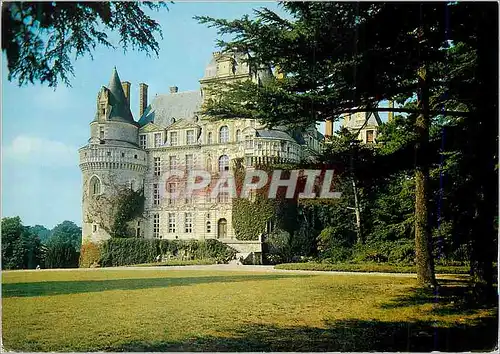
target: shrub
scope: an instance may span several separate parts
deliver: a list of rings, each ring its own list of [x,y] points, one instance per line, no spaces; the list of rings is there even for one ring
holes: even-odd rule
[[[149,263],[157,262],[165,260],[180,260],[185,261],[205,259],[215,259],[220,263],[226,263],[235,256],[236,251],[217,240],[213,239],[205,240],[201,241],[197,240],[165,240],[134,238],[111,238],[102,244],[100,255],[101,266],[120,266]]]
[[[96,264],[100,264],[100,248],[98,244],[90,242],[82,243],[79,260],[79,267],[84,268],[88,268]]]
[[[292,255],[291,238],[289,232],[279,229],[277,229],[272,232],[268,236],[265,241],[267,250],[266,259],[272,264],[282,263],[291,261]]]
[[[75,250],[74,245],[68,242],[62,242],[55,240],[49,242],[46,247],[45,256],[45,268],[78,268],[79,252]]]

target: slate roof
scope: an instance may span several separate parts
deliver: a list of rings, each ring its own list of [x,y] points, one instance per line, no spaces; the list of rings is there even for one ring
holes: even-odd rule
[[[195,91],[189,91],[167,94],[157,95],[152,102],[147,108],[139,121],[139,125],[143,126],[150,122],[153,122],[158,125],[163,127],[167,127],[173,123],[173,120],[178,121],[182,119],[193,122],[195,121],[194,116],[201,110],[202,98],[200,89]]]
[[[125,96],[119,76],[115,67],[113,70],[111,78],[107,88],[108,88],[109,92],[109,103],[112,107],[110,115],[108,120],[115,121],[122,121],[135,124],[137,123],[134,120]]]
[[[295,140],[287,133],[283,131],[277,130],[271,130],[257,129],[256,132],[257,133],[257,137],[265,138],[280,139],[295,142]]]

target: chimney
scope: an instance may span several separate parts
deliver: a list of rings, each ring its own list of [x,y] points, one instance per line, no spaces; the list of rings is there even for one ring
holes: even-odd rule
[[[131,83],[127,81],[123,81],[122,83],[122,87],[126,98],[127,100],[128,107],[130,108],[130,93]]]
[[[325,137],[331,137],[333,134],[333,120],[326,120],[325,123]]]
[[[388,112],[388,122],[391,122],[394,116],[394,112]],[[390,100],[389,103],[389,108],[394,108],[394,101]]]
[[[170,87],[170,92],[171,94],[176,93],[178,92],[178,88],[177,86],[174,86]]]
[[[144,83],[140,83],[139,86],[139,117],[142,117],[147,107],[148,103],[148,85]]]

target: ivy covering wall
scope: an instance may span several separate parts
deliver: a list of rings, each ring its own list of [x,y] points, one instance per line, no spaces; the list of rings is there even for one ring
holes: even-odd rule
[[[237,251],[215,239],[203,240],[166,240],[135,238],[111,238],[99,244],[84,244],[82,247],[82,255],[80,258],[80,267],[91,267],[96,261],[101,267],[118,266],[122,266],[145,263],[151,263],[165,258],[170,259],[183,260],[212,259],[220,263],[226,263],[235,257]]]
[[[266,232],[267,223],[271,221],[274,228],[278,228],[289,231],[294,231],[297,227],[297,202],[296,198],[290,199],[285,198],[285,190],[282,188],[278,189],[276,198],[269,198],[268,195],[272,173],[273,169],[280,169],[284,171],[281,179],[289,178],[288,174],[291,167],[287,166],[257,165],[256,169],[267,171],[269,177],[268,182],[263,188],[258,189],[251,198],[233,198],[232,203],[233,208],[232,217],[232,222],[237,240],[257,240],[261,234]],[[242,189],[245,176],[245,168],[243,164],[243,159],[235,159],[234,166],[234,176],[238,195],[240,195]]]

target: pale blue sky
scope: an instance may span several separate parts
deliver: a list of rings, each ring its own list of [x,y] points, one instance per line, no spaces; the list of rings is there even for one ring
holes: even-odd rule
[[[276,2],[246,2],[204,3],[172,3],[170,11],[151,14],[161,24],[164,38],[160,43],[161,50],[159,58],[147,56],[143,53],[119,50],[98,49],[94,54],[94,61],[87,57],[79,59],[74,63],[75,76],[71,81],[73,88],[59,86],[56,91],[40,85],[21,87],[8,81],[5,58],[2,56],[2,217],[19,215],[26,225],[42,224],[50,228],[64,220],[71,220],[81,226],[81,175],[79,170],[77,149],[86,144],[89,136],[89,123],[93,119],[97,92],[102,85],[108,85],[113,66],[117,67],[121,79],[132,82],[131,97],[131,108],[136,120],[138,112],[138,84],[145,81],[149,86],[149,98],[158,93],[168,93],[169,87],[176,85],[181,91],[198,89],[200,80],[215,48],[216,30],[197,23],[192,17],[196,15],[207,15],[220,18],[239,18],[245,14],[250,14],[252,9],[264,6],[277,9]]]

